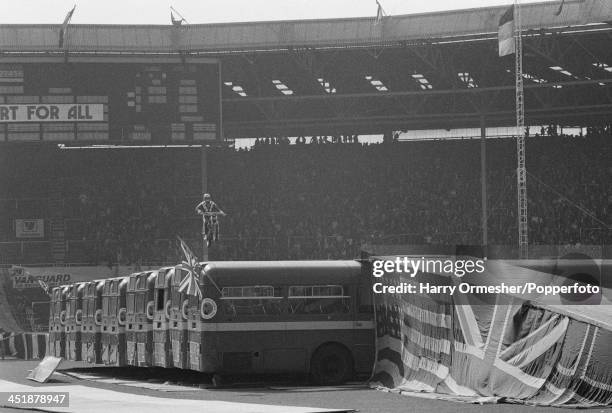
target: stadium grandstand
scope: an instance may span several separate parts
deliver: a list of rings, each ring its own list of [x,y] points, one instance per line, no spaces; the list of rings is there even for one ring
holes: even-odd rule
[[[5,270],[12,266],[144,266],[180,262],[176,234],[201,249],[201,221],[193,209],[206,190],[229,215],[221,219],[220,240],[209,249],[214,260],[341,259],[359,257],[365,244],[483,244],[483,232],[488,245],[517,246],[515,107],[514,58],[498,56],[497,23],[507,7],[486,8],[374,18],[156,26],[70,25],[62,46],[58,41],[60,25],[0,25],[0,107],[6,108],[0,124],[0,263]],[[523,5],[524,76],[530,244],[608,246],[612,241],[612,47],[612,9],[608,0],[567,0],[559,16],[554,1]],[[482,227],[481,136],[495,129],[509,132],[486,140],[486,227]],[[17,309],[46,298],[40,289],[8,295]],[[426,139],[434,129],[459,139]],[[13,292],[15,285],[6,277],[5,289]],[[51,106],[59,108],[59,116],[52,121]],[[60,112],[67,107],[78,108],[72,115]],[[460,129],[477,130],[473,135],[458,133]],[[382,136],[377,144],[369,136]]]

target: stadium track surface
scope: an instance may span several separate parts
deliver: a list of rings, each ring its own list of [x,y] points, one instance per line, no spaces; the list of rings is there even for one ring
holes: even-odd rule
[[[564,411],[559,408],[506,404],[477,405],[418,398],[387,393],[358,386],[348,386],[344,388],[320,388],[309,386],[294,382],[281,385],[276,381],[270,385],[257,384],[251,386],[245,383],[238,386],[215,389],[196,389],[186,392],[165,392],[75,379],[64,375],[54,375],[51,382],[43,385],[61,387],[67,384],[101,388],[120,392],[167,398],[184,399],[217,400],[235,402],[295,406],[303,406],[344,409],[352,408],[362,413],[425,412],[448,413],[458,412],[483,413],[518,413],[525,412],[536,413],[559,412]],[[26,374],[37,365],[39,361],[0,360],[0,379],[31,386],[35,388],[42,385],[25,379]],[[63,361],[59,370],[82,367],[84,363]],[[612,407],[594,409],[599,412],[612,413]],[[4,409],[0,408],[1,412],[36,411],[30,410]]]

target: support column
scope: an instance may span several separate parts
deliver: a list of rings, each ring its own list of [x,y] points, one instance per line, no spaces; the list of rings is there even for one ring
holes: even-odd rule
[[[487,179],[486,156],[486,120],[484,114],[480,118],[480,127],[481,131],[480,148],[481,172],[480,170],[481,182],[481,209],[482,213],[481,217],[482,239],[482,244],[484,257],[487,257],[488,235],[488,219],[487,196]]]
[[[208,150],[206,145],[202,145],[201,150],[201,194],[207,193],[207,179],[208,181],[207,172],[207,164]],[[204,216],[202,216],[202,254],[201,261],[208,261],[208,249],[203,229]]]
[[[217,137],[218,141],[225,141],[223,122],[223,89],[222,68],[222,64],[219,58],[218,65],[218,89],[219,108],[218,106],[219,113],[218,118]]]

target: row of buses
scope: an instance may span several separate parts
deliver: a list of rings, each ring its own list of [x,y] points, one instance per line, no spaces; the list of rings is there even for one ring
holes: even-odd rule
[[[52,291],[49,331],[49,354],[71,360],[116,366],[171,367],[221,374],[281,373],[308,373],[314,382],[321,384],[338,384],[355,375],[371,372],[374,356],[374,337],[370,273],[361,262],[353,261],[238,261],[205,263],[197,277],[201,294],[188,295],[180,286],[189,272],[180,266],[136,273],[128,276],[55,287]]]

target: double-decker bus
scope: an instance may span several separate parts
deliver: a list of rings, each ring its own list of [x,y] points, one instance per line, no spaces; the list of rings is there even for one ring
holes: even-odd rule
[[[82,332],[81,328],[83,317],[83,292],[85,288],[85,282],[71,284],[68,288],[66,303],[66,324],[65,322],[66,342],[65,357],[67,360],[80,361],[82,356],[81,347]]]
[[[371,373],[374,353],[374,335],[370,275],[361,263],[354,261],[237,261],[207,263],[200,276],[201,299],[191,298],[188,304],[188,319],[190,368],[204,372],[222,374],[273,373],[308,373],[314,382],[320,384],[338,384],[350,379],[356,373]]]
[[[152,361],[153,366],[168,368],[173,366],[171,350],[170,333],[169,324],[170,326],[171,286],[171,281],[174,274],[175,267],[165,267],[155,271],[154,292],[153,331],[153,342],[152,346],[153,350]]]
[[[127,288],[126,339],[127,365],[152,367],[153,341],[154,293],[155,280],[157,275],[157,271],[147,271],[130,275]]]
[[[118,277],[105,280],[102,293],[102,323],[101,344],[102,362],[107,365],[122,366],[127,365],[126,358],[126,340],[125,335],[126,313],[126,289],[128,281],[128,277]]]
[[[187,275],[187,271],[179,267],[175,267],[172,277],[170,279],[170,305],[168,309],[168,324],[172,361],[172,365],[177,368],[185,369],[189,368],[188,355],[188,341],[187,318],[185,309],[188,302],[188,296],[185,291],[180,291],[181,282]]]
[[[69,286],[59,286],[52,289],[50,304],[49,327],[49,346],[47,354],[57,357],[65,357],[65,352],[66,336],[65,331],[67,295],[69,290]]]
[[[81,329],[82,351],[81,360],[91,363],[102,363],[101,352],[102,312],[102,292],[104,284],[104,280],[96,280],[94,281],[86,282],[84,287],[82,308],[83,312]]]

